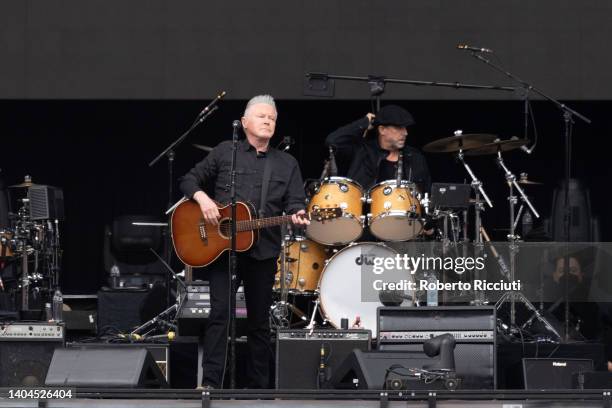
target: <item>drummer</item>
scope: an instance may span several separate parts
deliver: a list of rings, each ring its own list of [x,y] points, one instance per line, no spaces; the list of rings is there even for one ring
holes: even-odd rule
[[[336,157],[341,167],[348,168],[345,176],[359,182],[367,191],[380,181],[396,179],[399,151],[403,151],[403,179],[415,183],[419,192],[423,193],[429,191],[431,183],[430,173],[424,156],[419,150],[406,144],[409,128],[415,124],[413,117],[409,112],[397,105],[388,105],[381,108],[377,114],[369,113],[357,120],[339,128],[327,136],[326,141],[327,146],[331,146],[335,149]]]

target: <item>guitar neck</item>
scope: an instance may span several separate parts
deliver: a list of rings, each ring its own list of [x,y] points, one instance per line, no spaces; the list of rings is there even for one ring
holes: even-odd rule
[[[264,218],[254,219],[250,220],[238,221],[236,225],[237,232],[241,232],[265,228],[277,226],[291,222],[291,215],[285,215],[283,216],[279,216]]]

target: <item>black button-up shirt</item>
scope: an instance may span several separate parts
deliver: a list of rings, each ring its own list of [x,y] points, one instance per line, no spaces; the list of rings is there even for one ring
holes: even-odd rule
[[[305,197],[301,173],[297,161],[293,156],[270,147],[266,153],[258,153],[248,140],[244,139],[238,142],[238,148],[236,154],[236,195],[237,201],[247,201],[253,204],[259,212],[260,206],[262,183],[265,162],[270,159],[270,179],[264,211],[264,217],[280,216],[284,210],[288,215],[305,208]],[[192,198],[197,191],[203,190],[213,199],[223,204],[231,202],[230,191],[230,176],[232,153],[232,141],[226,141],[221,143],[207,155],[205,159],[200,162],[184,176],[180,180],[180,189],[187,197]],[[256,259],[267,259],[278,256],[280,249],[280,227],[260,229],[259,240],[249,252],[250,256]]]

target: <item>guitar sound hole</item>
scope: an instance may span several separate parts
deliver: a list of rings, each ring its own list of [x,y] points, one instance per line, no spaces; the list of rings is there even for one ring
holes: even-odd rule
[[[225,239],[230,239],[231,233],[231,223],[229,218],[224,218],[219,221],[219,227],[218,225],[219,234]]]

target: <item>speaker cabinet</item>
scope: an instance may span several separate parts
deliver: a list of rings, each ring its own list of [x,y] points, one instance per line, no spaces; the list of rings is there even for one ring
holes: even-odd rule
[[[572,376],[577,373],[593,371],[593,360],[586,359],[548,358],[523,358],[523,372],[525,389],[546,389],[550,390],[561,389],[573,389]]]
[[[63,341],[33,340],[29,341],[21,340],[13,341],[0,341],[0,387],[29,386],[38,386],[43,385],[45,380],[51,359],[56,348],[63,346]]]
[[[45,385],[52,386],[97,387],[138,388],[167,388],[167,383],[160,369],[147,349],[143,348],[99,348],[64,349],[55,350],[47,375]]]

